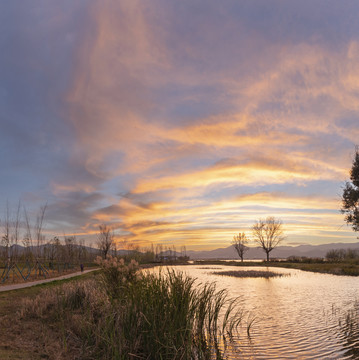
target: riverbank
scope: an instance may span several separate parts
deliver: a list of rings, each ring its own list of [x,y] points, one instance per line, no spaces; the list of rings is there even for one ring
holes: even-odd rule
[[[76,280],[67,279],[0,294],[0,343],[0,359],[7,359],[122,359],[145,358],[170,360],[197,357],[203,359],[213,359],[212,354],[220,354],[217,344],[221,343],[236,330],[242,319],[242,314],[237,307],[237,301],[226,299],[226,292],[216,292],[214,284],[201,287],[195,286],[194,280],[180,273],[170,271],[158,274],[140,273],[136,261],[126,264],[121,260],[111,258],[100,263],[101,271],[86,274]],[[228,307],[223,326],[217,326],[223,306]]]
[[[51,324],[47,324],[43,319],[37,318],[20,319],[18,315],[24,301],[34,299],[42,293],[46,289],[56,292],[62,285],[73,282],[77,282],[80,277],[82,281],[94,279],[99,275],[95,272],[91,272],[79,276],[63,279],[51,279],[51,282],[44,283],[29,287],[22,288],[12,291],[0,292],[0,322],[2,325],[0,328],[0,359],[21,359],[28,360],[51,359],[61,359],[62,349],[62,329]]]
[[[238,266],[239,267],[257,266],[264,267],[279,267],[292,269],[296,269],[306,271],[336,275],[359,276],[359,264],[348,262],[323,262],[325,261],[317,262],[301,262],[279,261],[271,261],[267,262],[261,261],[256,262],[252,261],[248,261],[240,262],[236,261],[212,260],[203,260],[199,261],[195,261],[194,264],[209,265]]]

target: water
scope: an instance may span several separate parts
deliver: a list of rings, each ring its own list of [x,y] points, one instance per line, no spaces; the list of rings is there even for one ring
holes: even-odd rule
[[[172,267],[186,273],[200,282],[215,282],[217,289],[227,289],[230,297],[241,297],[242,305],[247,314],[243,321],[243,328],[239,335],[235,338],[230,350],[226,352],[227,359],[359,359],[359,278],[353,277],[311,273],[298,270],[275,268],[267,268],[269,271],[282,273],[286,276],[267,279],[261,278],[239,278],[212,274],[212,272],[229,271],[262,270],[266,268],[260,267],[249,267],[241,268],[229,266],[201,266],[200,265]],[[246,330],[247,323],[254,317],[255,319],[248,338]]]

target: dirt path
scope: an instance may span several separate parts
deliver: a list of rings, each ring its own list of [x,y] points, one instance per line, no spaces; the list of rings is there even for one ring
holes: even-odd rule
[[[53,278],[45,279],[29,282],[14,284],[10,285],[0,286],[0,292],[10,291],[13,290],[25,288],[37,285],[54,281],[66,279],[84,274],[97,270],[99,269],[97,268],[93,269],[86,270],[82,272],[81,271],[61,276]]]

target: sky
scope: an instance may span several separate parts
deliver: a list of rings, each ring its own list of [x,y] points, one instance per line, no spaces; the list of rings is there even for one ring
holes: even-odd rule
[[[203,250],[229,246],[235,233],[246,232],[251,239],[251,228],[257,220],[271,216],[282,221],[287,245],[357,242],[357,235],[346,225],[340,210],[343,187],[348,177],[359,136],[359,1],[303,0],[180,0],[13,0],[0,2],[0,219],[3,225],[7,211],[14,217],[19,201],[34,223],[39,209],[46,205],[44,232],[48,240],[53,236],[74,235],[90,244],[95,243],[99,225],[106,224],[113,227],[118,243],[143,247],[157,244]]]

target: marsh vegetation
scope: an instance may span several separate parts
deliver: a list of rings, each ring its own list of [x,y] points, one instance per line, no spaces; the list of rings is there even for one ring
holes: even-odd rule
[[[356,320],[357,310],[352,308],[357,300],[356,279],[352,277],[342,277],[304,272],[291,269],[281,269],[279,273],[289,275],[265,278],[252,277],[221,276],[216,273],[238,273],[239,268],[219,265],[195,266],[175,266],[171,268],[155,268],[139,273],[137,263],[110,258],[98,261],[103,270],[75,281],[69,281],[0,294],[0,321],[3,326],[0,331],[0,358],[37,359],[135,359],[139,358],[162,359],[251,359],[277,359],[279,353],[284,356],[301,356],[305,358],[343,358],[354,359],[358,353],[359,333]],[[269,271],[275,273],[278,269],[254,267],[241,269],[251,275]],[[295,353],[291,348],[291,344],[296,344]]]
[[[217,275],[224,276],[228,276],[242,278],[266,278],[266,279],[275,277],[288,276],[288,274],[279,273],[271,271],[265,270],[264,271],[260,270],[245,270],[235,271],[231,270],[233,271],[218,271],[212,272],[212,274]]]
[[[17,321],[25,324],[33,322],[41,323],[43,327],[48,327],[59,336],[51,348],[56,349],[56,354],[48,352],[48,346],[41,350],[50,358],[97,359],[221,359],[227,342],[237,333],[245,315],[237,299],[229,299],[226,289],[217,290],[214,284],[197,285],[194,279],[177,271],[165,271],[158,274],[146,272],[138,272],[138,264],[134,261],[126,264],[123,260],[110,257],[106,260],[98,259],[102,271],[95,277],[89,277],[85,281],[71,282],[57,287],[45,288],[35,296],[23,299],[21,306],[17,313]]]
[[[228,359],[255,359],[259,360],[280,359],[357,359],[359,348],[359,329],[357,325],[357,312],[352,312],[353,306],[358,299],[358,285],[355,277],[305,272],[295,269],[275,268],[270,266],[266,268],[255,266],[250,267],[226,266],[217,263],[213,265],[199,265],[174,267],[179,270],[187,272],[191,276],[197,278],[198,283],[205,282],[216,283],[218,289],[229,289],[230,295],[241,299],[242,311],[250,315],[243,318],[241,326],[250,328],[250,338],[243,330],[233,337],[234,347],[226,352]],[[222,276],[214,273],[231,271],[236,272],[241,270],[248,271],[268,271],[281,273],[287,275],[271,278]]]

